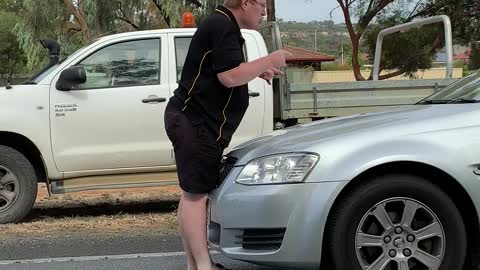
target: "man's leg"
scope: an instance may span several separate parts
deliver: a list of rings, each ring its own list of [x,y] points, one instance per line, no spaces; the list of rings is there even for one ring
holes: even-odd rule
[[[207,240],[207,200],[208,194],[193,194],[183,191],[181,212],[179,216],[183,234],[183,237],[188,245],[196,264],[198,270],[207,270],[218,269],[212,263],[208,249]]]
[[[184,199],[182,198],[184,197],[182,194],[179,204],[177,212],[177,219],[179,226],[180,233],[181,233],[184,250],[186,254],[187,260],[187,270],[197,270],[197,266],[194,258],[192,254],[189,246],[186,240],[184,234],[183,227],[184,222],[181,217],[183,216],[183,203]]]

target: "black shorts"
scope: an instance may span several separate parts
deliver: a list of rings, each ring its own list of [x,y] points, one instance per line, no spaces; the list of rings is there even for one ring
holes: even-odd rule
[[[199,123],[194,124],[176,105],[169,102],[166,109],[164,122],[167,134],[174,148],[175,157],[179,182],[181,189],[189,193],[200,194],[205,194],[218,187],[219,182],[221,161],[224,148],[217,143],[215,136],[204,124]]]

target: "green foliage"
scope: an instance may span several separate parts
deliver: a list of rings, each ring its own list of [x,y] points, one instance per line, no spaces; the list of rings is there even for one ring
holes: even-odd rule
[[[19,70],[23,64],[24,60],[23,56],[16,38],[12,31],[16,23],[16,15],[12,12],[4,12],[0,11],[0,16],[2,19],[0,22],[0,37],[2,37],[0,44],[0,61],[3,63],[0,66],[0,75],[5,74],[11,76],[15,72]]]
[[[478,44],[474,44],[472,47],[472,52],[470,58],[469,66],[469,70],[475,70],[480,69],[480,47]]]
[[[22,4],[23,0],[0,0],[0,10],[6,12],[18,13],[20,9],[21,9],[23,5]]]
[[[455,60],[453,64],[453,67],[456,68],[464,68],[464,64],[463,60]]]
[[[196,19],[196,23],[199,24],[213,12],[218,5],[222,5],[224,1],[222,0],[200,0],[201,4],[202,2],[202,7],[200,8],[195,9],[193,13]]]
[[[39,40],[45,38],[50,38],[56,40],[63,39],[70,43],[70,39],[61,36],[66,34],[64,26],[69,17],[63,2],[60,5],[58,0],[45,0],[41,1],[31,0],[24,0],[22,10],[20,13],[20,20],[14,28],[14,32],[17,36],[20,45],[26,55],[27,61],[27,67],[31,70],[37,69],[42,66],[47,62],[47,51],[40,45]]]
[[[352,44],[356,44],[360,40],[363,44],[364,50],[368,52],[370,57],[374,56],[376,36],[381,30],[391,26],[412,21],[416,19],[439,15],[446,15],[451,18],[455,42],[465,44],[472,40],[478,40],[480,36],[480,12],[478,0],[360,0],[353,1],[348,0],[336,0],[344,4],[342,10],[351,18],[346,18],[347,25],[356,32],[352,37]],[[384,42],[381,67],[385,69],[397,70],[405,72],[411,76],[419,69],[429,68],[436,53],[442,49],[444,44],[443,27],[435,26],[424,27],[419,30],[412,30],[402,34],[394,34],[387,37]],[[358,19],[357,23],[349,23]],[[361,80],[361,75],[356,77]]]
[[[418,69],[428,69],[432,67],[432,63],[437,51],[433,49],[432,44],[437,37],[443,41],[443,31],[436,26],[425,26],[418,29],[413,29],[405,32],[386,36],[383,43],[381,59],[380,70],[403,70],[408,76],[413,77]],[[363,44],[368,54],[370,63],[373,63],[375,54],[377,36],[380,31],[388,25],[392,25],[392,23],[384,22],[380,22],[382,26],[378,25],[371,26],[364,35]]]
[[[14,29],[18,41],[26,56],[28,69],[35,70],[44,65],[47,60],[45,49],[39,44],[38,40],[48,38],[56,40],[60,43],[63,56],[67,55],[95,39],[102,36],[115,33],[139,30],[157,29],[168,26],[175,27],[180,27],[181,13],[193,5],[184,1],[172,0],[113,0],[109,1],[91,0],[72,0],[73,5],[86,22],[86,30],[67,8],[65,1],[55,0],[0,0],[0,5],[16,11],[19,16],[19,20]]]

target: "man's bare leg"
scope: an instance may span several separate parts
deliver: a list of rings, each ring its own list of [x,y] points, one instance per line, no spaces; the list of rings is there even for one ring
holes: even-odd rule
[[[217,270],[218,268],[213,265],[210,256],[208,249],[207,240],[207,194],[193,194],[183,191],[181,212],[179,216],[182,230],[183,236],[196,263],[197,270]]]
[[[184,250],[186,254],[187,260],[187,270],[197,270],[197,266],[194,258],[192,254],[189,246],[184,236],[183,228],[184,224],[182,218],[181,218],[183,214],[182,215],[183,201],[183,194],[180,200],[177,212],[177,221],[179,225],[179,230],[182,237],[182,239]]]

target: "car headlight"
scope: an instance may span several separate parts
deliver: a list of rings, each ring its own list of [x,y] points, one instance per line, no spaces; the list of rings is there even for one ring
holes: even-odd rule
[[[297,153],[293,154],[286,154],[264,157],[250,161],[243,169],[235,181],[240,184],[251,185],[280,184],[303,182],[317,162],[319,158],[317,155],[304,153]]]

